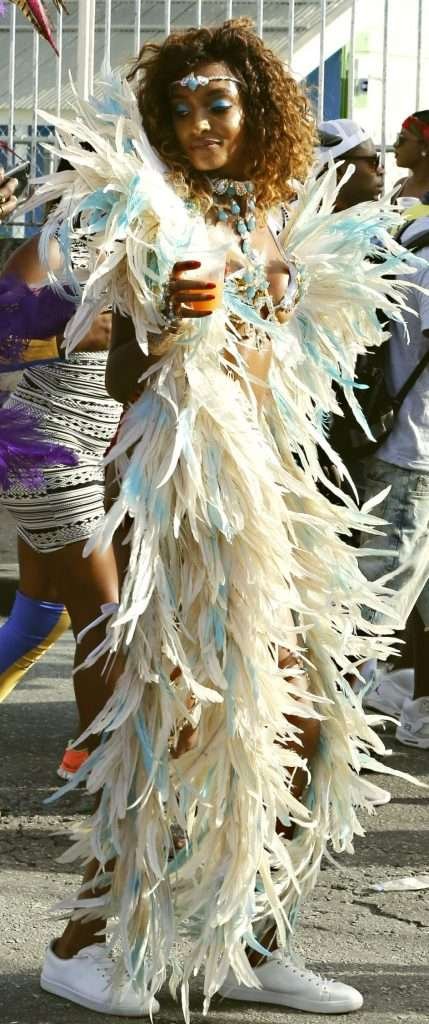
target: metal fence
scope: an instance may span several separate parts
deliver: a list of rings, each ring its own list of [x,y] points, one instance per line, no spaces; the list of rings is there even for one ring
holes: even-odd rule
[[[57,11],[54,27],[58,51],[57,58],[45,42],[32,30],[14,4],[8,5],[7,16],[0,20],[0,66],[9,84],[8,106],[0,104],[0,159],[4,164],[13,160],[12,153],[31,160],[32,177],[46,171],[52,164],[41,143],[53,135],[50,126],[39,117],[39,106],[53,114],[60,114],[70,97],[69,72],[73,77],[81,93],[86,96],[93,90],[94,72],[105,56],[115,66],[123,64],[149,39],[160,39],[173,29],[197,25],[218,23],[229,17],[247,14],[253,17],[258,32],[294,68],[295,55],[311,36],[316,39],[316,114],[321,120],[325,112],[327,53],[327,31],[333,18],[346,15],[349,20],[347,47],[347,104],[343,114],[353,117],[355,111],[356,41],[356,19],[360,0],[257,0],[247,3],[230,0],[153,0],[67,0],[69,16]],[[380,74],[381,80],[381,114],[377,142],[384,160],[388,144],[386,129],[386,110],[389,82],[389,60],[392,42],[389,27],[390,6],[393,0],[374,0],[379,4],[383,39]],[[415,42],[415,109],[420,107],[421,93],[424,26],[424,4],[429,7],[429,0],[413,0],[417,6],[417,26]],[[18,217],[10,230],[16,230],[20,223]],[[407,0],[407,8],[413,1]]]

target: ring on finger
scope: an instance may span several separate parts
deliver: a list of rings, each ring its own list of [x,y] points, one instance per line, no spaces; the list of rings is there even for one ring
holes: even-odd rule
[[[177,306],[176,301],[172,295],[170,294],[167,300],[166,313],[167,311],[167,319],[172,321],[177,318],[178,314],[178,310]]]
[[[162,315],[165,321],[165,325],[170,329],[174,329],[176,324],[180,318],[180,314],[177,309],[177,301],[172,293],[165,289],[164,295],[164,299],[161,310]]]

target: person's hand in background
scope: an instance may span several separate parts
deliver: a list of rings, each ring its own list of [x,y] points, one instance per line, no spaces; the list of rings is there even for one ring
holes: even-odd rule
[[[0,167],[0,222],[6,220],[14,211],[17,204],[17,200],[14,195],[16,189],[18,185],[17,179],[13,178],[9,180],[6,184],[3,184],[4,176],[4,171]]]

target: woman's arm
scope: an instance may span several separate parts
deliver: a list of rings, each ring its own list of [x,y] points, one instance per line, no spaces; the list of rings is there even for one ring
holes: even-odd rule
[[[57,242],[52,240],[49,253],[48,268],[41,263],[38,252],[38,237],[34,237],[23,244],[9,259],[0,278],[0,342],[6,342],[8,338],[19,339],[28,339],[36,336],[40,339],[50,338],[62,330],[75,311],[76,301],[74,297],[67,298],[56,294],[45,282],[48,269],[54,272],[60,270],[62,263],[60,250]]]
[[[56,239],[51,239],[49,246],[48,266],[41,263],[38,250],[40,235],[33,237],[22,244],[9,258],[3,270],[3,275],[14,275],[27,284],[33,286],[41,285],[46,282],[47,270],[56,273],[62,268],[62,259],[60,249]]]
[[[106,370],[106,388],[110,396],[120,403],[125,404],[130,400],[137,389],[139,379],[143,373],[160,359],[159,353],[146,355],[144,354],[135,337],[135,330],[132,320],[115,312],[112,319],[112,335]],[[156,340],[160,343],[167,339],[167,332],[156,337]],[[171,333],[171,344],[174,344],[174,337]]]
[[[214,284],[196,279],[187,279],[182,276],[186,271],[197,269],[200,265],[198,261],[181,261],[174,264],[168,287],[169,300],[174,309],[175,318],[160,334],[149,336],[149,343],[153,344],[155,351],[146,356],[142,351],[136,340],[134,326],[131,319],[117,313],[113,314],[111,346],[106,369],[106,388],[111,397],[122,404],[127,403],[137,391],[139,379],[146,370],[159,361],[160,357],[174,345],[177,328],[182,320],[193,318],[200,319],[211,315],[210,311],[196,310],[191,304],[197,297],[200,301],[211,299]]]

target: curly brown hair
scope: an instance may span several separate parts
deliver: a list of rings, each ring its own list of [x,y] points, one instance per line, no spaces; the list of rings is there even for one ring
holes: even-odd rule
[[[163,43],[146,43],[130,71],[128,80],[136,80],[136,93],[144,127],[151,143],[172,170],[177,184],[182,181],[184,191],[193,198],[199,198],[207,207],[211,201],[204,176],[193,168],[180,149],[174,129],[169,94],[170,85],[203,63],[224,63],[239,80],[245,109],[249,154],[254,154],[250,171],[259,209],[266,210],[281,202],[287,202],[294,194],[293,180],[304,180],[312,163],[315,140],[315,127],[306,95],[281,60],[254,32],[251,19],[245,17],[226,21],[218,27],[191,29],[170,34]]]

